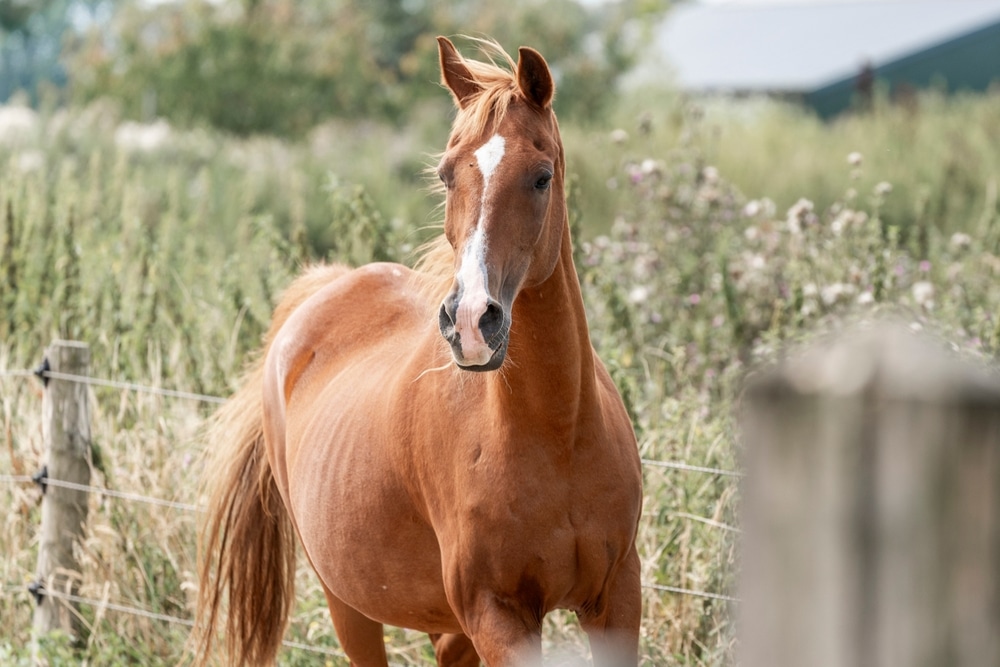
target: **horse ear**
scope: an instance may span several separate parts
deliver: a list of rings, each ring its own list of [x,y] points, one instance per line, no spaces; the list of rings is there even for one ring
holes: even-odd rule
[[[442,82],[452,93],[459,108],[464,108],[469,102],[481,89],[453,43],[445,37],[439,35],[438,39]]]
[[[540,109],[546,109],[551,102],[554,94],[554,85],[551,73],[542,55],[530,47],[520,47],[517,68],[518,85],[523,95]]]

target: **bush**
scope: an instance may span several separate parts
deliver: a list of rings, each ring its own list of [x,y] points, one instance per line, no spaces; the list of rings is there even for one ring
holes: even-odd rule
[[[239,5],[198,1],[149,7],[126,2],[114,18],[112,31],[94,31],[71,47],[69,60],[74,99],[85,103],[104,96],[119,101],[127,118],[148,121],[159,115],[181,126],[206,124],[240,135],[263,133],[299,137],[326,118],[370,118],[401,124],[420,101],[431,99],[446,110],[446,99],[430,83],[438,80],[436,34],[493,35],[513,53],[522,43],[542,47],[559,74],[559,109],[568,116],[595,118],[613,97],[616,78],[629,64],[635,45],[625,38],[627,2],[609,19],[589,13],[573,0],[540,3],[530,0],[484,7],[476,3],[404,3],[397,0],[295,3],[288,0],[248,0]]]

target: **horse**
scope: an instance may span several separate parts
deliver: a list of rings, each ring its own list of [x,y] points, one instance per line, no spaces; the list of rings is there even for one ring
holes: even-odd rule
[[[640,461],[634,431],[618,391],[591,343],[580,283],[575,269],[564,190],[565,155],[552,103],[555,90],[551,70],[538,51],[521,46],[516,64],[496,43],[484,41],[485,61],[464,58],[449,39],[438,38],[442,82],[457,105],[451,133],[437,168],[444,197],[444,231],[413,269],[394,263],[313,266],[292,282],[275,309],[263,351],[240,388],[220,410],[209,433],[208,504],[200,537],[195,662],[210,661],[221,628],[228,662],[253,665],[274,663],[294,597],[295,547],[300,543],[324,590],[337,637],[352,665],[387,667],[383,623],[429,633],[439,666],[540,664],[542,618],[554,608],[573,610],[587,635],[596,665],[637,665],[641,606],[640,563],[635,545],[642,498]]]

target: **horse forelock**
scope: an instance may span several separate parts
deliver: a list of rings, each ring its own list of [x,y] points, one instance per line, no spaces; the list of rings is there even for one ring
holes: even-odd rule
[[[519,93],[515,74],[516,64],[496,41],[481,39],[474,39],[487,60],[482,61],[462,59],[479,89],[466,106],[458,111],[452,127],[452,139],[473,138],[481,136],[489,129],[495,130],[501,123],[508,109]]]

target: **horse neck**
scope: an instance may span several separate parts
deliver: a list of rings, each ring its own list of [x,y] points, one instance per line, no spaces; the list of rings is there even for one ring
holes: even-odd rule
[[[513,403],[520,414],[536,413],[550,421],[556,414],[574,423],[581,406],[596,396],[595,363],[579,281],[573,260],[572,245],[567,223],[563,235],[559,260],[551,276],[538,286],[522,289],[514,303],[508,363],[497,373],[492,374],[498,394]]]

